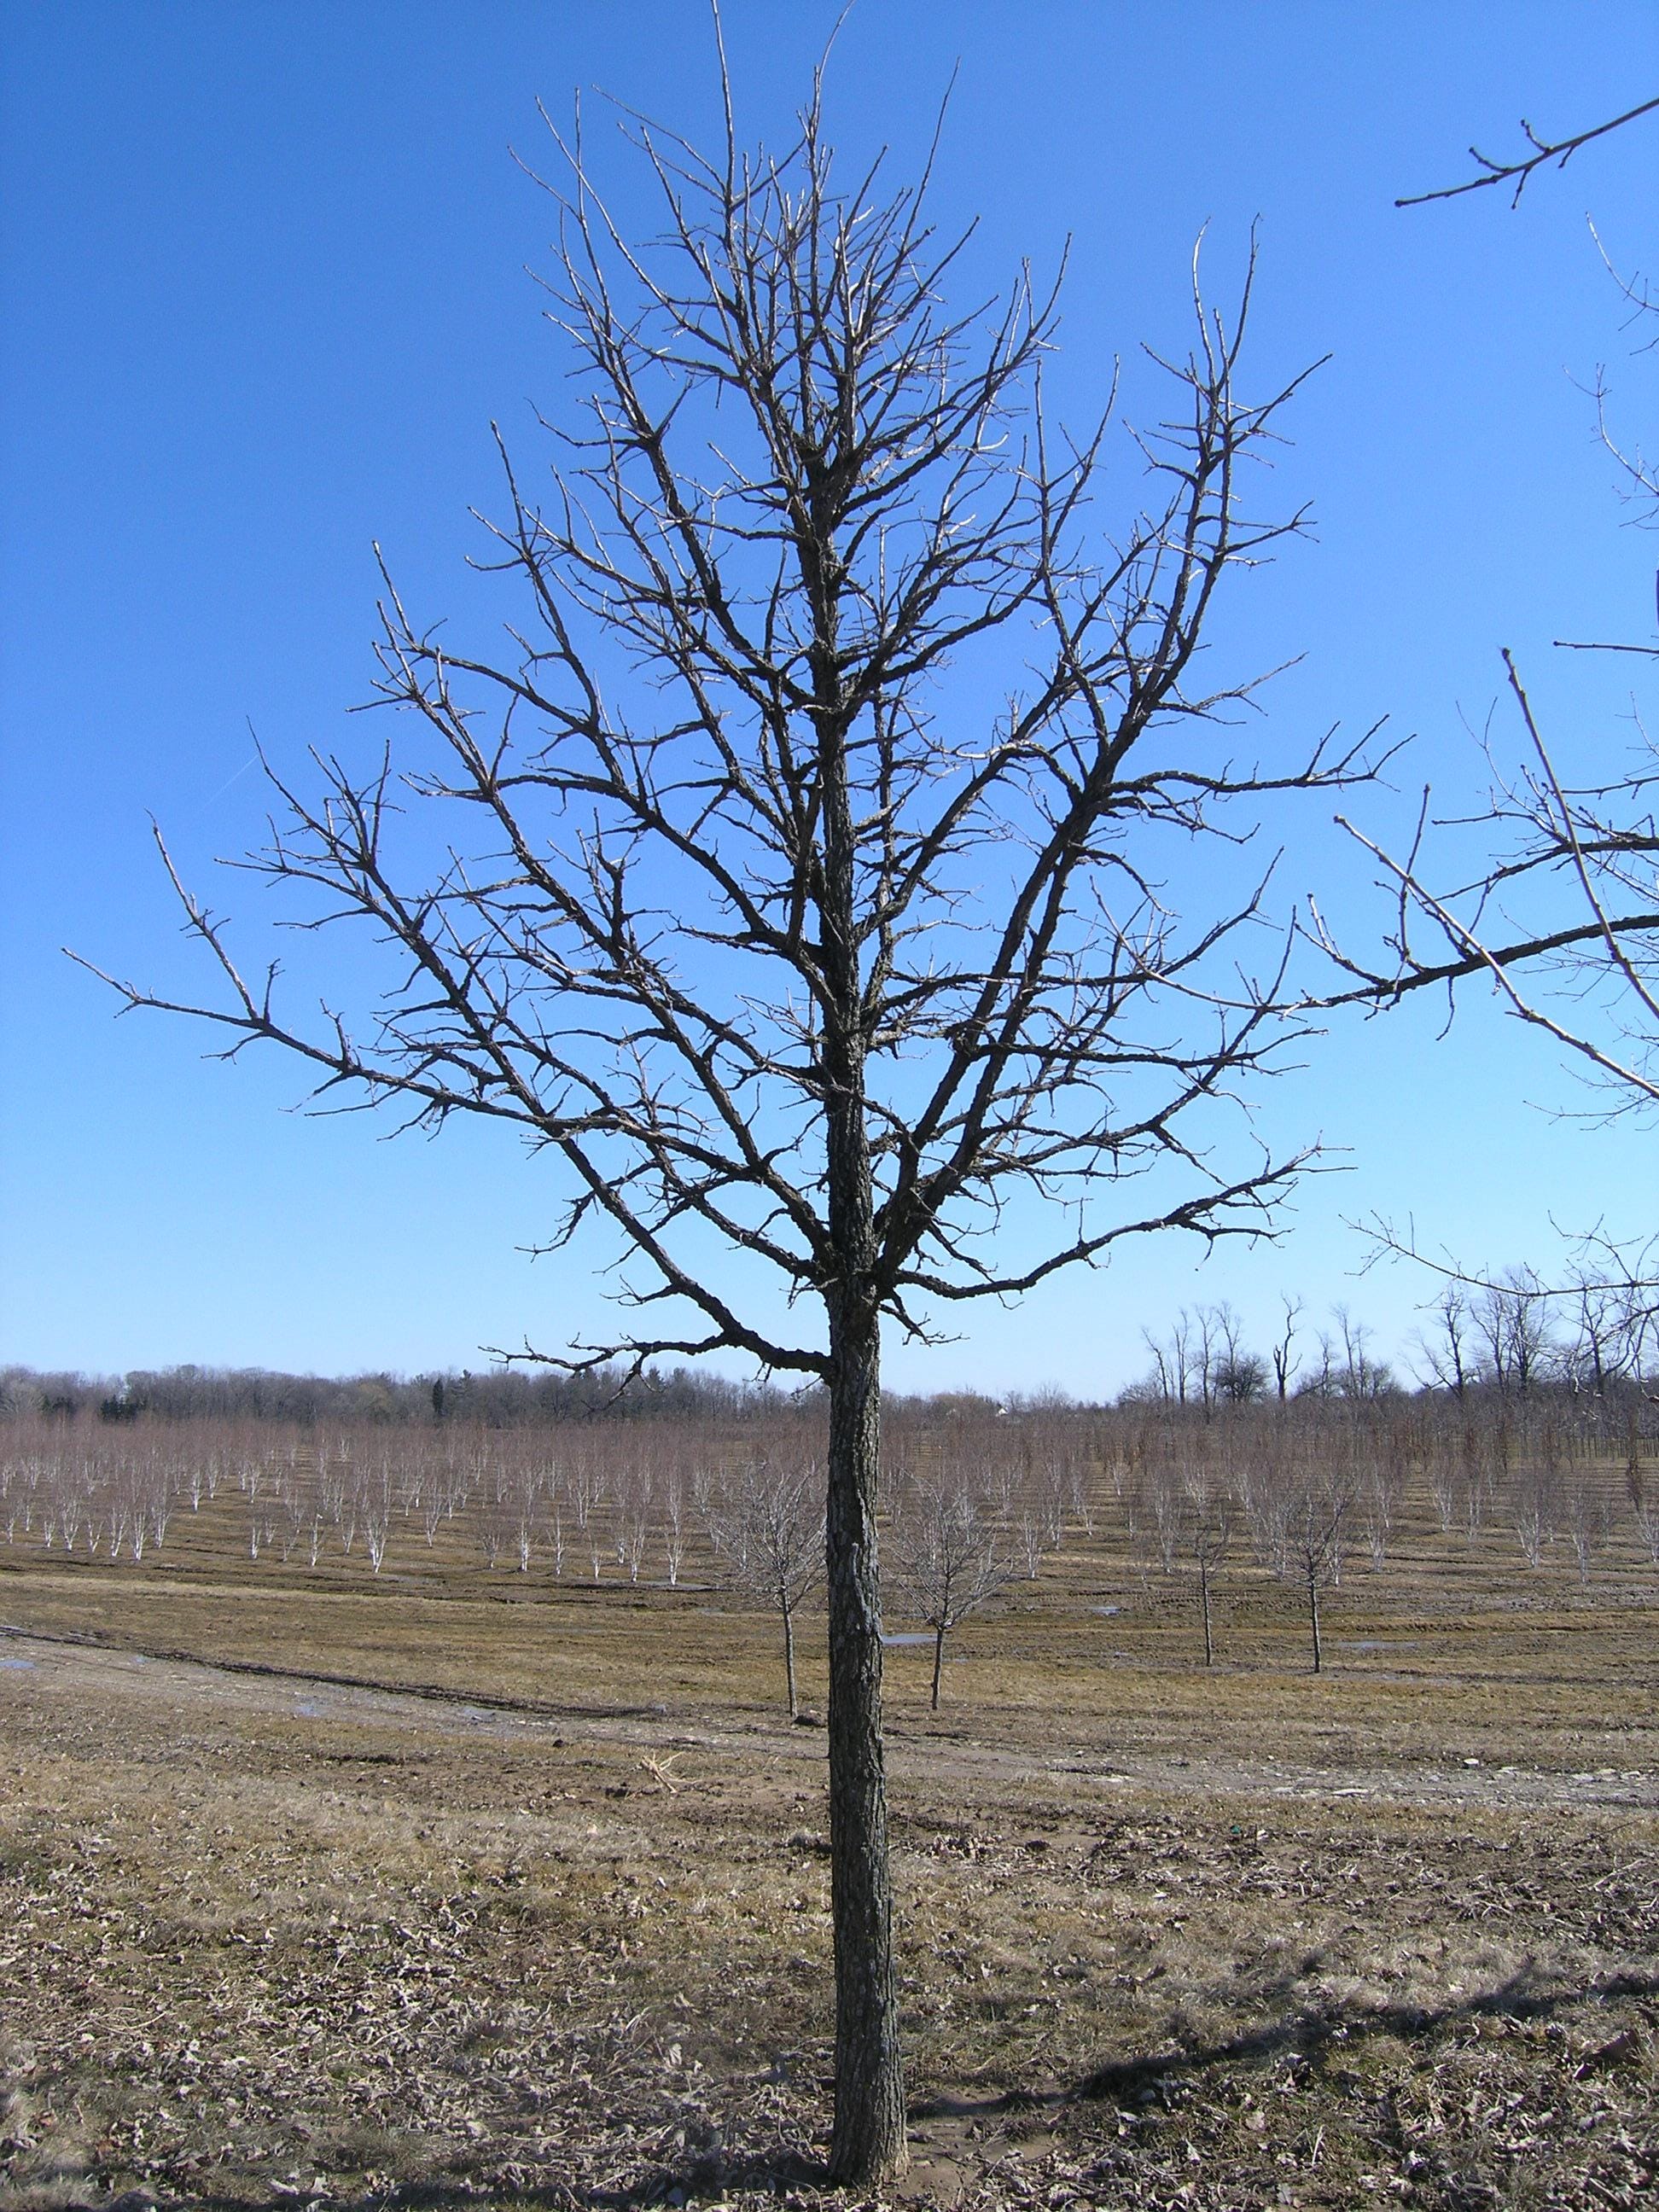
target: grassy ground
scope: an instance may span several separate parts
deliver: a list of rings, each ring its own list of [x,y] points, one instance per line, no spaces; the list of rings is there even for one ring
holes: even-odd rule
[[[818,2195],[830,2031],[822,1731],[781,1725],[772,1625],[728,1612],[717,1595],[483,1575],[441,1553],[380,1577],[241,1566],[208,1515],[156,1565],[115,1568],[14,1553],[1,1570],[0,1768],[0,2205],[47,2208],[137,2192],[186,2205],[737,2203]],[[1307,1674],[1297,1611],[1278,1589],[1234,1586],[1216,1670],[1192,1664],[1195,1624],[1185,1597],[1076,1556],[964,1629],[939,1717],[927,1711],[927,1654],[891,1654],[895,1839],[917,2161],[908,2193],[939,2204],[1636,2206],[1659,2190],[1659,1708],[1653,1599],[1632,1570],[1583,1593],[1571,1577],[1474,1575],[1452,1556],[1352,1577],[1329,1604],[1329,1673]],[[807,1697],[821,1695],[821,1656],[807,1636]]]

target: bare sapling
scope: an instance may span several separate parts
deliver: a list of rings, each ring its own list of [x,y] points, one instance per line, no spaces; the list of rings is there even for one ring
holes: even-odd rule
[[[392,1469],[386,1455],[380,1455],[373,1462],[361,1463],[356,1469],[356,1486],[366,1550],[373,1573],[379,1577],[391,1539],[395,1508],[395,1495]]]
[[[1016,1568],[986,1494],[964,1478],[964,1471],[947,1457],[939,1474],[929,1480],[909,1478],[900,1484],[893,1539],[895,1578],[909,1611],[933,1633],[931,1710],[939,1711],[945,1641],[951,1630],[1012,1580]]]
[[[1027,1580],[1036,1580],[1049,1548],[1047,1526],[1041,1513],[1029,1504],[1023,1506],[1013,1532]]]
[[[1507,1424],[1499,1437],[1499,1451],[1505,1461],[1510,1522],[1528,1565],[1535,1571],[1542,1566],[1546,1552],[1559,1534],[1565,1500],[1559,1430],[1553,1421],[1545,1420],[1534,1437],[1523,1441],[1523,1449],[1511,1455],[1509,1450]]]
[[[613,1540],[618,1567],[630,1583],[637,1583],[644,1563],[653,1525],[656,1487],[654,1468],[638,1461],[624,1468],[618,1484]]]
[[[1580,1463],[1571,1468],[1565,1481],[1565,1516],[1582,1588],[1588,1590],[1595,1555],[1607,1540],[1613,1525],[1612,1506],[1606,1486],[1595,1468]]]
[[[791,1720],[799,1717],[795,1645],[795,1615],[823,1573],[824,1533],[818,1474],[812,1462],[799,1462],[777,1467],[758,1460],[744,1465],[712,1491],[706,1515],[710,1543],[725,1573],[739,1591],[778,1612],[783,1632],[787,1701]]]
[[[687,1528],[688,1493],[685,1468],[677,1455],[661,1469],[659,1491],[665,1575],[670,1589],[678,1587],[684,1560]]]
[[[1212,1609],[1214,1583],[1226,1565],[1231,1542],[1235,1507],[1231,1482],[1225,1472],[1210,1455],[1195,1454],[1188,1459],[1182,1472],[1182,1546],[1196,1580],[1200,1602],[1205,1666],[1214,1664]]]
[[[1259,1557],[1277,1578],[1301,1589],[1307,1607],[1314,1674],[1323,1669],[1322,1600],[1324,1593],[1340,1583],[1355,1504],[1356,1485],[1350,1456],[1326,1434],[1279,1439],[1251,1466],[1246,1499]]]

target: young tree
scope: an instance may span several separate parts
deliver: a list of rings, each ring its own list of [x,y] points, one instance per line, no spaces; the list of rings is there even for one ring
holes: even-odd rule
[[[1561,1503],[1561,1486],[1559,1462],[1543,1452],[1520,1468],[1511,1486],[1509,1505],[1515,1532],[1528,1565],[1534,1570],[1541,1567],[1547,1549],[1559,1532]]]
[[[1419,1460],[1419,1446],[1410,1431],[1397,1423],[1376,1424],[1354,1436],[1355,1470],[1363,1530],[1374,1571],[1382,1571],[1398,1513],[1409,1489],[1411,1474]]]
[[[983,1496],[963,1478],[961,1468],[948,1467],[936,1481],[911,1480],[902,1489],[894,1533],[894,1564],[896,1580],[915,1616],[934,1632],[931,1708],[937,1712],[940,1699],[944,1647],[951,1630],[1012,1580],[1016,1569]]]
[[[1247,504],[1249,465],[1267,458],[1294,383],[1256,400],[1237,381],[1249,283],[1229,321],[1199,304],[1193,351],[1168,362],[1169,418],[1143,441],[1145,501],[1112,542],[1089,541],[1106,426],[1072,443],[1042,419],[1036,377],[1056,333],[1056,299],[1021,278],[992,310],[954,314],[943,296],[960,244],[935,235],[918,191],[836,179],[815,92],[788,151],[747,155],[731,131],[713,160],[654,127],[627,125],[661,193],[659,240],[635,249],[611,219],[579,134],[566,154],[553,315],[585,385],[586,423],[568,424],[540,493],[509,463],[494,558],[524,603],[506,658],[453,649],[386,586],[379,698],[404,716],[399,740],[368,770],[319,757],[313,792],[279,781],[271,844],[244,865],[306,899],[310,920],[364,924],[389,953],[385,994],[359,1023],[331,1010],[309,1024],[237,965],[225,924],[173,878],[222,994],[204,1003],[121,983],[125,1003],[189,1012],[307,1060],[323,1090],[438,1125],[459,1112],[491,1117],[563,1162],[575,1193],[555,1241],[601,1222],[640,1267],[627,1291],[643,1323],[563,1356],[572,1369],[725,1351],[823,1387],[826,1398],[831,1880],[836,1982],[835,2173],[869,2180],[902,2166],[905,2142],[884,1783],[877,1521],[882,1327],[918,1337],[960,1302],[1020,1294],[1133,1233],[1259,1234],[1301,1158],[1212,1152],[1209,1124],[1290,1035],[1279,946],[1255,981],[1245,941],[1264,916],[1261,884],[1223,894],[1237,842],[1271,801],[1357,777],[1358,752],[1252,763],[1218,726],[1256,688],[1198,657],[1223,584],[1301,527]],[[985,708],[943,674],[976,668]],[[1189,927],[1174,909],[1182,882],[1200,903]],[[750,1300],[757,1269],[787,1296]],[[741,1274],[709,1261],[721,1243],[743,1256]]]
[[[712,1545],[732,1581],[750,1597],[777,1610],[783,1626],[788,1712],[793,1721],[799,1712],[793,1622],[799,1607],[823,1573],[825,1535],[821,1480],[809,1464],[777,1468],[754,1462],[709,1498],[708,1524]]]
[[[1182,1469],[1182,1545],[1196,1576],[1200,1607],[1205,1666],[1214,1664],[1212,1609],[1213,1585],[1226,1563],[1231,1542],[1234,1501],[1231,1483],[1212,1456],[1196,1451],[1187,1457]]]
[[[1313,1673],[1322,1672],[1322,1593],[1340,1583],[1355,1495],[1354,1474],[1330,1437],[1316,1435],[1298,1447],[1280,1442],[1254,1461],[1248,1470],[1245,1500],[1259,1556],[1277,1579],[1300,1585],[1308,1602]]]
[[[1321,1592],[1340,1584],[1349,1532],[1349,1518],[1353,1501],[1352,1480],[1346,1470],[1304,1471],[1296,1487],[1285,1531],[1289,1572],[1302,1586],[1309,1605],[1313,1673],[1319,1674],[1322,1668]]]

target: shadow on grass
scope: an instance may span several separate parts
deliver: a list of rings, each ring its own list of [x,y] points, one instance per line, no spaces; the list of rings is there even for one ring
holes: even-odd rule
[[[1198,2082],[1212,2073],[1262,2063],[1287,2054],[1316,2058],[1328,2045],[1389,2036],[1407,2042],[1426,2040],[1462,2023],[1486,2018],[1540,2021],[1581,2004],[1659,1997],[1659,1974],[1620,1973],[1574,1985],[1539,1988],[1524,1968],[1498,1987],[1450,2004],[1292,2007],[1237,2034],[1199,2045],[1109,2062],[1066,2087],[1011,2090],[977,2099],[935,2096],[914,2101],[911,2120],[981,2120],[1051,2114],[1066,2106],[1100,2100],[1131,2103],[1172,2083]],[[695,2153],[673,2164],[659,2165],[629,2186],[526,2182],[481,2187],[477,2181],[409,2181],[307,2199],[295,2191],[191,2194],[191,2212],[483,2212],[489,2207],[526,2208],[526,2212],[627,2212],[748,2191],[779,2196],[832,2194],[830,2179],[823,2163],[781,2147],[749,2154]],[[1288,1981],[1262,1992],[1261,2002],[1287,2003],[1292,1985]],[[136,2191],[113,2203],[133,2212],[155,2199]]]
[[[1193,2051],[1109,2063],[1086,2077],[1069,2094],[1074,2099],[1131,2098],[1159,2081],[1197,2078],[1213,2069],[1258,2063],[1290,2051],[1313,2057],[1338,2038],[1351,2044],[1384,2035],[1408,2042],[1431,2038],[1461,2023],[1485,2018],[1544,2019],[1581,2003],[1659,1995],[1659,1976],[1620,1973],[1573,1986],[1539,1988],[1525,1967],[1493,1990],[1445,2005],[1305,2006],[1241,2034]]]
[[[1212,2072],[1263,2063],[1288,2053],[1312,2058],[1338,2039],[1350,2045],[1385,2035],[1407,2042],[1429,2039],[1462,2022],[1486,2018],[1545,2019],[1582,2003],[1659,1996],[1659,1975],[1620,1973],[1576,1985],[1541,1988],[1533,1984],[1527,1968],[1491,1990],[1446,2005],[1316,2005],[1293,2008],[1239,2033],[1212,2043],[1109,2062],[1068,2086],[1042,2092],[1017,2088],[977,2100],[939,2096],[915,2102],[912,2118],[982,2118],[1055,2110],[1070,2104],[1107,2100],[1130,2103],[1160,2084],[1200,2081]],[[1289,1998],[1291,1984],[1262,1993],[1267,2002]]]

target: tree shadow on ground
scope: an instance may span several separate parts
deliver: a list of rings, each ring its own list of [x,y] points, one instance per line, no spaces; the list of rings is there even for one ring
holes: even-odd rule
[[[1522,2021],[1546,2019],[1581,2004],[1659,1996],[1659,1975],[1620,1973],[1577,1984],[1540,1987],[1525,1967],[1493,1989],[1443,2005],[1289,2004],[1294,1984],[1289,1978],[1261,1995],[1269,2006],[1277,1999],[1286,2008],[1271,2018],[1226,2039],[1111,2061],[1067,2086],[1043,2091],[1015,2089],[976,2100],[939,2096],[916,2101],[911,2118],[969,2119],[1056,2110],[1065,2106],[1102,2100],[1132,2103],[1158,2085],[1199,2081],[1210,2073],[1256,2064],[1291,2053],[1313,2058],[1335,2040],[1349,2044],[1385,2035],[1407,2042],[1425,2040],[1468,2021],[1501,2017]]]
[[[1581,2005],[1659,1997],[1659,1975],[1622,1972],[1576,1984],[1539,1986],[1524,1967],[1495,1988],[1443,2005],[1293,2004],[1291,1977],[1261,1991],[1258,2000],[1273,2015],[1227,2038],[1111,2061],[1064,2087],[1011,2089],[981,2098],[922,2097],[912,2103],[913,2123],[1040,2119],[1066,2108],[1103,2100],[1132,2105],[1150,2092],[1291,2054],[1315,2059],[1328,2045],[1385,2036],[1417,2043],[1480,2019],[1546,2020]],[[629,2185],[526,2182],[481,2190],[477,2181],[412,2180],[307,2200],[295,2192],[192,2194],[192,2212],[299,2212],[308,2204],[334,2212],[476,2212],[480,2203],[566,2212],[574,2205],[599,2212],[645,2212],[645,2209],[748,2191],[779,2196],[830,2195],[832,2185],[823,2163],[780,2145],[750,2153],[704,2151],[655,2167]],[[138,2212],[141,2191],[126,2195],[131,2212]]]

